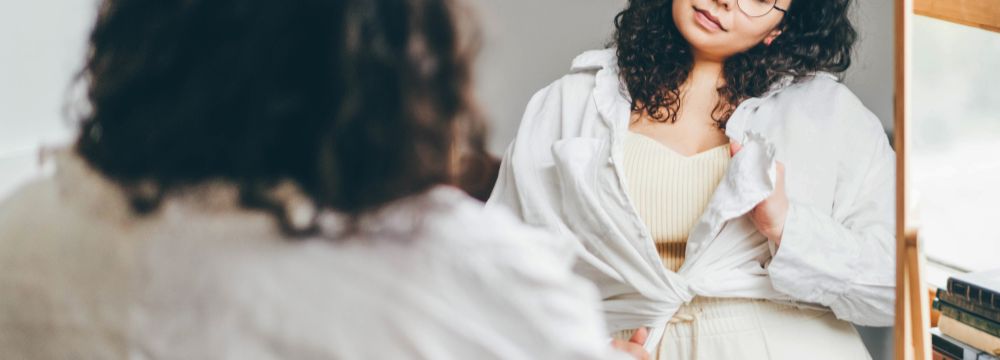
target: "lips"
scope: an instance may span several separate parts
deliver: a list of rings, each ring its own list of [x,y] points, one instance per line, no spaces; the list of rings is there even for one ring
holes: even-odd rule
[[[707,11],[696,8],[694,8],[695,11],[702,14],[702,15],[717,26],[722,30],[724,31],[728,31],[725,27],[724,28],[719,20],[719,19]]]

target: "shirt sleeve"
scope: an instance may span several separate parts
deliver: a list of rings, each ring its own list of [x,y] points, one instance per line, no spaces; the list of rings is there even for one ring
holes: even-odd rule
[[[546,227],[553,231],[552,220],[554,216],[547,205],[551,203],[550,197],[558,191],[552,191],[556,183],[552,158],[550,154],[555,122],[546,123],[543,119],[552,111],[546,101],[556,90],[554,84],[537,92],[528,103],[515,138],[508,147],[503,157],[495,186],[486,204],[487,208],[499,206],[506,208],[523,221],[532,225]]]
[[[838,177],[833,211],[791,200],[779,248],[772,248],[773,257],[767,266],[773,286],[780,291],[800,300],[829,306],[838,318],[863,326],[890,326],[894,320],[895,278],[895,155],[879,125],[877,130],[868,131],[862,142],[850,146],[856,149],[843,159],[846,163]]]

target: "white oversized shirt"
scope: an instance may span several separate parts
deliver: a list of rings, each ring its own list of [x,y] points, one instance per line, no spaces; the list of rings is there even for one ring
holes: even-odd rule
[[[515,139],[503,158],[499,179],[487,207],[509,207],[528,223],[577,238],[579,246],[577,271],[599,286],[610,331],[643,327],[662,327],[680,307],[695,296],[760,298],[831,308],[838,318],[865,326],[887,326],[893,323],[894,293],[894,154],[879,121],[834,75],[819,72],[794,82],[788,77],[763,96],[742,102],[728,121],[726,135],[745,146],[731,161],[726,173],[688,239],[685,262],[676,274],[662,265],[649,234],[628,197],[622,171],[624,138],[629,126],[631,102],[618,74],[614,49],[588,51],[574,59],[570,73],[538,92],[529,102]],[[774,190],[776,160],[785,163],[786,189],[790,203],[781,244],[775,255],[769,241],[756,230],[746,214]]]
[[[612,351],[607,344],[599,299],[592,285],[572,272],[572,242],[523,225],[506,211],[488,210],[455,188],[441,187],[397,202],[363,220],[363,233],[347,239],[336,235],[342,228],[337,216],[322,216],[323,233],[309,238],[290,239],[280,231],[272,214],[238,207],[236,188],[222,184],[200,186],[168,198],[155,213],[144,216],[132,214],[120,190],[74,156],[63,156],[55,177],[35,181],[0,203],[0,354],[11,359],[617,359],[626,356]]]

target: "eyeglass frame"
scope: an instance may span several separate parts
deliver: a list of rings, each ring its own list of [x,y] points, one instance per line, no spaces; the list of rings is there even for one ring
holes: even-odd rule
[[[781,11],[783,15],[787,16],[788,9],[784,9],[777,6],[777,0],[773,3],[771,8],[763,14],[759,15],[750,15],[743,9],[741,5],[741,1],[746,1],[744,0],[736,0],[737,6],[740,10],[742,12],[749,17],[756,18],[765,16],[769,14],[772,10],[776,10]]]

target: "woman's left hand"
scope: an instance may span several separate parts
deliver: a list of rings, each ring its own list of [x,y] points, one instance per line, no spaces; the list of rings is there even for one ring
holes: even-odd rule
[[[785,190],[785,171],[783,163],[776,161],[776,182],[774,192],[767,198],[758,204],[749,213],[751,220],[759,232],[775,243],[776,248],[780,245],[783,229],[787,215],[789,206],[789,202]],[[735,142],[730,143],[731,154],[734,155],[741,150],[742,145]]]

